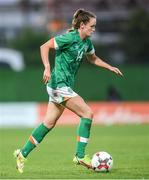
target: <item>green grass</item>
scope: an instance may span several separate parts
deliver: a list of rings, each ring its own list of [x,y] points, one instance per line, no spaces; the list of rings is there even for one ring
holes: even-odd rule
[[[75,149],[76,126],[57,126],[51,133],[47,135],[42,143],[29,155],[27,163],[26,161],[25,171],[22,175],[18,173],[15,168],[15,161],[13,158],[12,154],[14,150],[19,147],[22,147],[27,138],[32,130],[30,129],[0,129],[0,178],[7,179],[15,178],[16,179],[34,178],[43,179],[101,179],[145,179],[149,178],[149,125],[129,125],[121,126],[93,126],[90,141],[87,148],[87,154],[91,155],[97,151],[102,150],[109,152],[113,156],[114,162],[113,170],[109,173],[97,173],[80,166],[76,166],[72,163],[72,159]]]

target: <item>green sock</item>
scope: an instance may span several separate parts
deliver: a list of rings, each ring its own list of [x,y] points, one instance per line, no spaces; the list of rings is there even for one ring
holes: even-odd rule
[[[87,144],[89,136],[90,136],[90,130],[92,122],[92,120],[87,118],[81,118],[80,124],[77,131],[77,149],[76,153],[77,157],[82,158],[84,157],[85,153],[85,148]]]
[[[42,141],[45,136],[52,128],[50,129],[46,127],[42,122],[38,127],[34,129],[30,137],[29,138],[29,139],[25,145],[22,149],[21,151],[23,156],[26,157],[27,157],[30,152]]]

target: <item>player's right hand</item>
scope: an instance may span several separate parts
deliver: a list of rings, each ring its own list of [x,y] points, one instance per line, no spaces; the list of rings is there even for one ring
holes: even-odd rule
[[[50,68],[45,68],[43,75],[43,81],[46,85],[47,83],[50,79],[51,75],[50,70]]]

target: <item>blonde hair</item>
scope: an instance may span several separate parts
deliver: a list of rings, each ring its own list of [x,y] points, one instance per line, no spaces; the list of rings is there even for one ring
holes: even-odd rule
[[[82,21],[83,23],[86,24],[90,21],[90,18],[96,18],[96,16],[92,13],[88,11],[86,11],[83,9],[79,9],[74,13],[72,21],[72,25],[71,29],[67,30],[70,31],[74,31],[72,30],[80,28],[80,25]]]

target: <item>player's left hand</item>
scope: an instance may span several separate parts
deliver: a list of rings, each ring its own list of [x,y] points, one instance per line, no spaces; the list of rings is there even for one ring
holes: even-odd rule
[[[121,76],[123,76],[122,72],[117,68],[112,66],[110,67],[110,71],[111,71]]]

